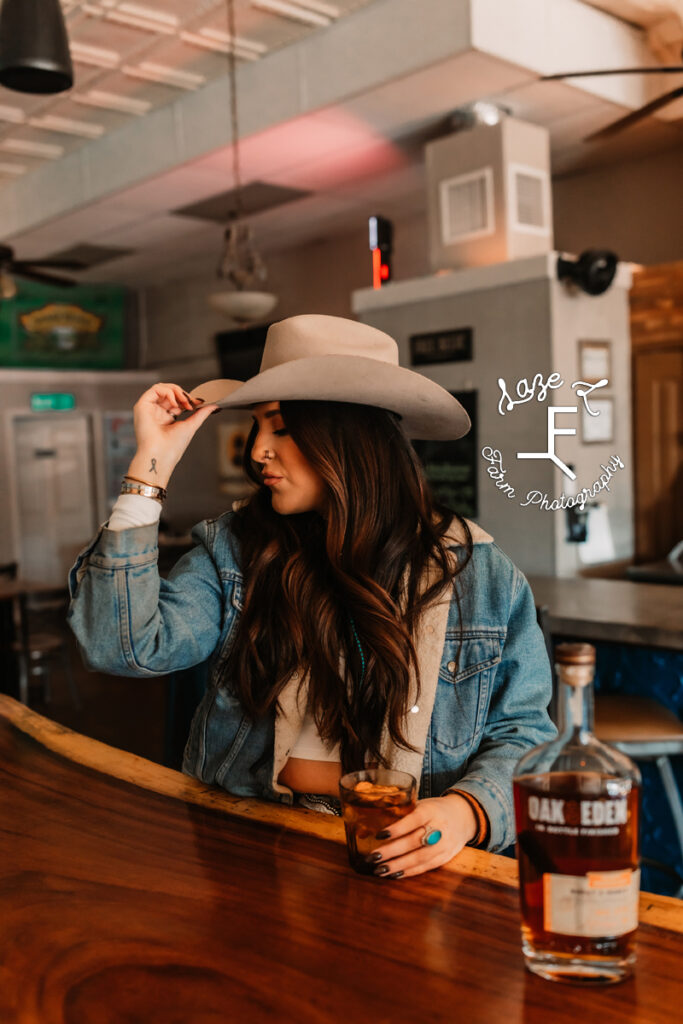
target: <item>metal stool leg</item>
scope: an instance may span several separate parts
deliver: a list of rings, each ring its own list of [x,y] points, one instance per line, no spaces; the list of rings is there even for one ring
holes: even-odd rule
[[[681,858],[683,862],[683,803],[668,756],[662,755],[656,758],[656,764],[660,775],[667,799],[669,803],[681,853]],[[677,892],[678,899],[683,897],[683,885]]]
[[[20,702],[27,706],[29,701],[29,668],[27,655],[22,651],[17,654],[17,661],[19,668],[19,698]]]

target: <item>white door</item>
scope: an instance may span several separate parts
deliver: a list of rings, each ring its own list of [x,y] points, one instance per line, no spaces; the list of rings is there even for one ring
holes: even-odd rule
[[[38,580],[58,586],[65,586],[68,571],[78,552],[94,534],[95,521],[92,485],[90,423],[86,415],[46,416],[39,414],[31,417],[18,417],[14,422],[15,452],[15,476],[18,498],[18,520],[20,547],[20,576],[28,580]]]

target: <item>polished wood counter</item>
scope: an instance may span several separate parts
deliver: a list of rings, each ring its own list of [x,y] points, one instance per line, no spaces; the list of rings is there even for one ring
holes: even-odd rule
[[[607,580],[591,578],[560,578],[531,576],[529,581],[537,605],[546,605],[549,611],[549,629],[554,636],[569,636],[581,639],[643,645],[683,651],[683,587],[663,584],[643,583],[626,580]]]
[[[441,870],[394,882],[357,876],[348,867],[340,819],[228,795],[164,768],[73,733],[0,696],[0,1020],[5,1024],[243,1024],[328,1024],[350,1020],[380,1024],[465,1020],[470,1024],[574,1024],[578,1017],[607,1024],[668,1024],[683,995],[678,977],[683,947],[683,902],[643,895],[636,978],[602,991],[549,983],[526,973],[522,964],[514,862],[469,849]]]

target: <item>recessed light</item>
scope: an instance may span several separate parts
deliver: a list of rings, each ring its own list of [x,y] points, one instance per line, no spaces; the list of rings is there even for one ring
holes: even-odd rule
[[[140,116],[148,112],[152,106],[151,102],[98,90],[91,90],[83,94],[75,94],[70,97],[73,101],[87,106],[105,109]]]
[[[10,138],[0,142],[0,149],[8,152],[50,159],[57,159],[63,155],[64,151],[63,147],[55,145]]]
[[[3,174],[17,176],[26,173],[27,168],[23,165],[0,162],[0,174]]]
[[[72,59],[78,62],[94,66],[105,68],[115,68],[119,65],[121,58],[119,54],[113,51],[80,43],[73,40],[70,44],[70,48]]]
[[[180,35],[181,40],[189,44],[214,52],[226,54],[231,52],[231,47],[228,41],[220,41],[208,38],[202,34],[182,31]],[[236,44],[235,49],[235,53],[238,58],[246,60],[258,60],[260,55],[252,50],[247,50]]]
[[[128,76],[188,90],[195,90],[204,84],[206,80],[203,76],[148,62],[144,62],[136,66],[123,66],[122,71]]]
[[[29,118],[29,124],[33,127],[43,130],[89,138],[96,138],[101,136],[106,129],[101,125],[50,115],[44,115],[40,117]]]
[[[26,115],[22,109],[10,106],[0,105],[0,121],[19,124],[24,123]]]
[[[318,27],[325,27],[330,25],[332,20],[340,15],[338,9],[325,4],[310,1],[304,5],[303,1],[294,3],[286,0],[251,0],[252,6],[276,14],[285,18]]]

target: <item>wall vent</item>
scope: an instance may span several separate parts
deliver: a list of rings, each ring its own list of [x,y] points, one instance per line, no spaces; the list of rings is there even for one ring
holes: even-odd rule
[[[550,230],[549,219],[548,175],[534,168],[511,164],[509,170],[510,176],[511,202],[510,206],[514,230],[543,234],[547,234]]]
[[[495,221],[493,199],[493,175],[490,166],[476,171],[443,180],[440,184],[440,196],[442,241],[443,245],[451,245],[462,240],[481,236],[495,232]]]

